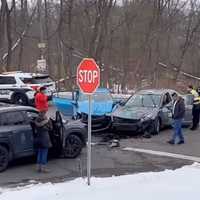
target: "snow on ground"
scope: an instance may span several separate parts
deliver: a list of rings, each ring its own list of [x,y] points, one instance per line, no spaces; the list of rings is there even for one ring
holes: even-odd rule
[[[86,183],[86,179],[81,179],[81,178],[68,182],[54,184],[50,183],[44,184],[31,185],[24,187],[20,187],[12,189],[0,189],[0,200],[66,200],[113,200],[127,200],[131,199],[140,200],[189,200],[187,199],[195,200],[200,198],[200,164],[195,163],[191,166],[186,166],[176,170],[166,170],[162,172],[154,172],[142,173],[131,175],[126,175],[117,177],[101,178],[92,178],[91,183],[93,184],[89,187]]]

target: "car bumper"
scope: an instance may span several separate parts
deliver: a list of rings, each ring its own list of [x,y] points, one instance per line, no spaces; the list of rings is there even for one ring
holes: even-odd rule
[[[152,120],[148,120],[146,121],[142,121],[144,122],[140,121],[135,123],[124,123],[116,122],[112,122],[112,129],[117,132],[121,131],[135,133],[144,132],[150,129],[152,124]]]
[[[92,115],[92,131],[93,133],[98,132],[104,131],[109,129],[111,125],[111,119],[110,117],[105,115],[101,116],[98,116]],[[82,118],[81,121],[85,124],[87,125],[88,121],[88,115],[86,114],[82,114]]]

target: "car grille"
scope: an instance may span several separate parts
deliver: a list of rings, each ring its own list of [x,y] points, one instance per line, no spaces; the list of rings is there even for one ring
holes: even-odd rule
[[[103,115],[105,116],[96,116],[92,115],[92,132],[98,132],[104,130],[106,130],[110,125],[110,121],[111,123],[110,117]],[[81,121],[87,125],[88,121],[88,115],[86,114],[82,114],[82,116]]]
[[[132,124],[137,123],[141,120],[139,119],[128,119],[117,117],[113,117],[113,122],[120,123],[134,123]]]
[[[108,119],[110,117],[104,116],[106,115],[100,116],[98,116],[92,115],[92,123],[98,123],[103,121],[104,120]],[[87,123],[88,119],[88,115],[86,114],[82,114],[82,122]]]

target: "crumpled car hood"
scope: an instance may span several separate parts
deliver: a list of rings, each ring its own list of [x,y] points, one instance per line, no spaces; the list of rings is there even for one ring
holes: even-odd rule
[[[131,107],[125,106],[121,107],[122,106],[118,107],[113,113],[113,116],[127,119],[140,119],[146,116],[151,114],[154,115],[157,113],[158,109],[159,108],[147,107]]]

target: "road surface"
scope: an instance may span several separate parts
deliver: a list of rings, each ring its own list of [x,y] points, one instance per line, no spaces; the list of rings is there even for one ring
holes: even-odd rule
[[[169,145],[167,142],[170,138],[172,131],[171,129],[162,131],[159,135],[154,136],[150,139],[140,138],[129,138],[120,140],[120,147],[111,148],[108,143],[97,143],[103,138],[94,136],[92,138],[93,145],[92,148],[92,175],[102,177],[107,176],[128,174],[151,171],[161,171],[167,169],[175,169],[184,165],[188,165],[194,162],[190,157],[199,158],[200,154],[200,150],[199,146],[200,142],[200,133],[198,130],[193,132],[188,129],[184,129],[184,134],[186,139],[186,143],[182,145]],[[86,148],[84,148],[82,153],[77,159],[55,159],[51,158],[49,161],[48,166],[51,171],[50,173],[46,174],[37,173],[35,169],[35,157],[14,161],[6,171],[0,174],[0,187],[14,186],[24,184],[28,184],[34,182],[58,182],[75,178],[80,176],[85,177],[86,175],[86,160],[87,156],[86,152]],[[50,109],[49,115],[53,116],[56,110],[52,107]],[[182,159],[182,157],[176,157],[176,155],[182,155],[191,156],[187,159]],[[125,151],[125,148],[133,149],[139,149],[142,151]],[[168,155],[175,155],[175,157],[171,156],[167,156],[162,152],[172,153]],[[147,153],[150,149],[154,153]],[[155,152],[161,152],[157,156]]]

